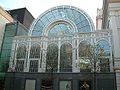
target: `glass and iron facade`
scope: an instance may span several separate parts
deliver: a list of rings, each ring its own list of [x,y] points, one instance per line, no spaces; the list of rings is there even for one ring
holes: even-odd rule
[[[103,30],[99,31],[99,30],[95,31],[93,23],[90,17],[82,10],[72,6],[58,6],[48,10],[39,16],[33,23],[29,31],[28,36],[16,36],[13,41],[11,56],[10,62],[9,63],[9,67],[8,71],[11,72],[15,72],[15,74],[22,77],[22,73],[24,74],[24,80],[27,83],[23,86],[26,88],[21,88],[18,90],[28,90],[28,86],[29,84],[33,84],[34,88],[29,89],[31,90],[35,90],[35,81],[36,82],[40,81],[40,85],[36,87],[36,88],[40,87],[39,90],[41,90],[45,89],[45,84],[47,88],[46,82],[47,83],[49,87],[50,85],[52,90],[66,90],[65,88],[69,87],[70,85],[70,90],[79,90],[79,86],[82,83],[77,84],[77,83],[76,79],[79,80],[88,80],[90,85],[90,90],[92,90],[95,83],[91,84],[94,80],[93,81],[94,76],[94,72],[99,73],[106,73],[113,72],[113,67],[112,50],[112,46],[111,42],[112,38],[111,30]],[[76,88],[77,89],[73,88],[76,86],[74,85],[78,85]],[[46,81],[46,79],[48,79],[51,81]],[[29,78],[27,81],[25,78]],[[98,74],[98,78],[99,80],[99,76]],[[114,82],[114,79],[113,81],[110,82]],[[109,79],[109,77],[106,78]]]

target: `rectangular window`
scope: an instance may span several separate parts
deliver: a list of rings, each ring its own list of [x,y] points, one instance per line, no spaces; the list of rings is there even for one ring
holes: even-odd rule
[[[29,72],[38,72],[38,60],[31,60],[30,63]]]
[[[26,80],[25,86],[25,90],[35,90],[35,80]]]
[[[72,90],[71,85],[71,81],[60,81],[60,89],[58,90]]]
[[[23,72],[24,68],[24,60],[17,60],[16,66],[15,70],[18,72]]]

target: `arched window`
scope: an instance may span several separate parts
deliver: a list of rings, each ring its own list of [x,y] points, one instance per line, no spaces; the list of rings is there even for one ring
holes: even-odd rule
[[[20,45],[17,49],[17,53],[16,58],[19,59],[27,57],[26,56],[26,46],[24,45]]]
[[[54,25],[50,30],[49,29],[48,36],[52,37],[60,35],[65,35],[69,34],[70,35],[74,33],[76,31],[73,30],[73,26],[72,28],[68,23],[65,23],[65,21],[63,21],[59,23],[55,22],[58,24]]]
[[[50,71],[55,72],[57,71],[58,63],[58,46],[55,44],[50,44],[47,49],[47,53],[46,62],[46,71],[49,72],[49,71],[52,72]]]
[[[108,42],[104,40],[101,40],[97,43],[96,48],[96,53],[102,56],[110,56],[110,46]]]
[[[70,24],[74,24],[75,27],[71,27],[71,25],[66,23],[59,23],[54,26],[53,26],[51,30],[49,30],[48,36],[58,36],[60,34],[64,35],[65,34],[69,35],[74,34],[78,32],[90,32],[94,30],[94,26],[92,21],[88,15],[84,11],[79,9],[75,7],[69,6],[63,5],[65,6],[60,6],[54,7],[50,9],[45,12],[35,20],[35,23],[34,21],[30,30],[31,30],[30,36],[31,35],[36,36],[40,36],[45,34],[46,36],[46,32],[44,31],[44,27],[45,27],[49,26],[52,22],[58,20],[58,21],[63,20],[63,22],[67,22],[65,21],[72,23]],[[73,28],[74,29],[77,28],[74,32]],[[48,27],[49,29],[51,28],[49,27]]]
[[[33,58],[40,58],[40,45],[32,45],[30,51],[30,56],[28,57]]]
[[[72,72],[72,45],[68,43],[65,43],[61,46],[60,51],[60,71],[63,72]]]
[[[104,40],[100,40],[97,44],[96,47],[96,51],[99,62],[99,68],[100,66],[99,71],[102,72],[109,72],[110,70],[110,64],[109,60],[110,56],[110,46],[108,42]]]
[[[83,72],[91,72],[91,67],[93,66],[91,66],[93,62],[91,61],[93,61],[92,58],[93,60],[93,55],[92,48],[91,44],[90,44],[87,42],[86,41],[82,41],[79,45],[79,61],[80,71]]]

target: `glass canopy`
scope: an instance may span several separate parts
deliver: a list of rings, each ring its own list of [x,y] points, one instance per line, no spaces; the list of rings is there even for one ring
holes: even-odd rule
[[[49,36],[54,36],[60,34],[73,34],[77,32],[90,32],[94,30],[94,26],[92,20],[90,18],[84,11],[74,7],[70,6],[57,6],[59,7],[55,7],[48,10],[38,17],[33,23],[30,29],[30,35],[36,36],[40,36],[44,35]],[[58,21],[61,20],[61,22]]]

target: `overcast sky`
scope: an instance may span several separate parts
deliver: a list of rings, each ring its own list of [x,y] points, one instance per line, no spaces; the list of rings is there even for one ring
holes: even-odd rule
[[[3,8],[8,9],[13,9],[25,7],[30,11],[32,15],[36,18],[42,13],[48,9],[59,5],[69,5],[77,7],[83,10],[87,13],[88,13],[88,14],[92,19],[94,23],[95,24],[97,12],[97,8],[102,8],[103,0],[0,0],[0,4]]]

